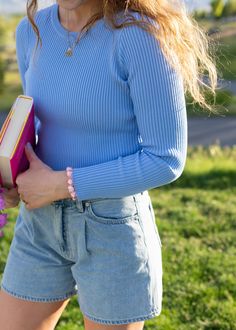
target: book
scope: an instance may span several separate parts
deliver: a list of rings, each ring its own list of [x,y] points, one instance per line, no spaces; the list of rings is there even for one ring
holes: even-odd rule
[[[36,145],[36,141],[34,119],[34,102],[32,97],[24,95],[19,95],[13,104],[4,122],[0,131],[0,186],[6,188],[12,188],[17,186],[15,180],[20,173],[26,171],[29,167],[29,162],[25,154],[25,146],[29,141],[34,149]]]

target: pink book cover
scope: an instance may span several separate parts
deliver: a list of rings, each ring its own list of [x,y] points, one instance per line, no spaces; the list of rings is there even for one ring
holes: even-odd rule
[[[12,188],[17,186],[15,181],[18,175],[22,172],[26,171],[29,167],[29,162],[25,154],[24,150],[26,143],[30,142],[34,150],[36,143],[35,133],[34,118],[34,103],[32,103],[32,106],[23,126],[13,151],[10,158],[10,164],[12,179]],[[0,144],[4,136],[4,135],[11,119],[12,113],[9,113],[2,127],[0,135]],[[0,185],[4,187],[4,182],[3,182],[0,173]],[[23,95],[19,97],[28,97]]]

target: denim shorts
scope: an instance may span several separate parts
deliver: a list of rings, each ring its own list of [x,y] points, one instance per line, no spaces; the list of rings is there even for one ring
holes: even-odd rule
[[[55,201],[43,207],[27,210],[23,201],[20,201],[19,211],[14,228],[14,232],[1,283],[1,288],[12,295],[25,300],[41,302],[49,302],[63,300],[76,294],[81,312],[88,318],[95,322],[106,324],[125,324],[149,319],[161,314],[162,296],[162,245],[155,219],[153,207],[148,190],[136,194],[119,198],[100,198],[81,201],[69,199],[63,199]]]

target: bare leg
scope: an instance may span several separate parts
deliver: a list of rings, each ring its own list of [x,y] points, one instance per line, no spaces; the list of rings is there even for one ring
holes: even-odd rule
[[[111,325],[99,324],[92,321],[87,318],[83,315],[85,327],[85,330],[143,330],[144,322],[144,321],[127,324],[121,325]]]
[[[23,300],[8,294],[4,291],[0,289],[0,329],[9,330],[53,330],[55,327],[63,311],[70,300],[70,298],[62,301],[50,302],[36,302]]]

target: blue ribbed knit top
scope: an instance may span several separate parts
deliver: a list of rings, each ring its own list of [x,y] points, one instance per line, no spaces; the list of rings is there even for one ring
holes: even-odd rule
[[[73,167],[73,180],[78,200],[82,200],[108,197],[113,198],[130,195],[167,184],[177,179],[182,173],[186,162],[187,146],[187,123],[186,106],[182,78],[168,63],[155,37],[137,25],[113,29],[104,18],[97,21],[81,38],[74,50],[74,56],[65,57],[65,52],[68,47],[67,31],[60,22],[57,3],[36,12],[35,18],[42,40],[42,48],[38,48],[34,58],[32,57],[37,38],[27,16],[21,19],[16,29],[16,53],[24,94],[33,97],[35,102],[35,118],[37,141],[35,152],[43,162],[55,170],[65,170],[67,166]],[[78,34],[70,32],[71,44]],[[132,12],[136,18],[140,18],[140,13]]]

